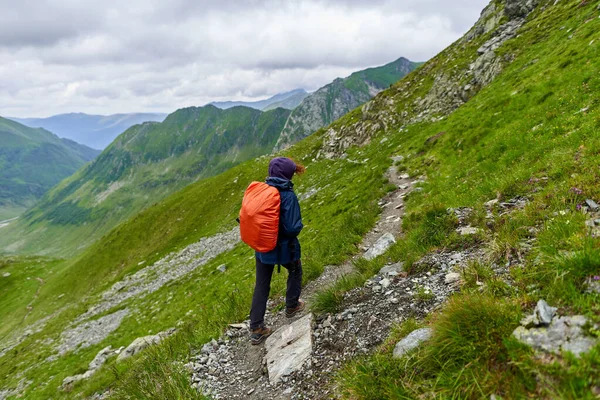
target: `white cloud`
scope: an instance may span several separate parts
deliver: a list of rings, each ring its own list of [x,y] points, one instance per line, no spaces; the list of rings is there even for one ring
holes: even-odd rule
[[[346,76],[356,70],[386,63],[403,56],[416,61],[427,60],[462,35],[476,20],[487,0],[408,0],[402,1],[370,0],[330,1],[326,0],[280,1],[197,1],[175,0],[171,1],[59,0],[17,2],[0,0],[0,7],[8,12],[0,13],[0,115],[21,116],[43,116],[64,112],[78,111],[103,114],[139,111],[172,111],[183,106],[202,105],[214,100],[246,100],[257,99],[299,87],[314,90],[339,76]]]

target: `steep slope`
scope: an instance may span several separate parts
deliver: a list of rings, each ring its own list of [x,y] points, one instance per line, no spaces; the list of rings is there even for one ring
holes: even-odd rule
[[[121,135],[93,162],[51,190],[36,207],[30,210],[18,221],[6,227],[0,240],[0,246],[8,251],[31,251],[47,254],[66,249],[72,251],[87,245],[123,220],[190,183],[219,173],[241,162],[268,153],[273,146],[289,114],[288,110],[280,109],[264,112],[245,107],[235,107],[224,111],[212,106],[182,109],[170,114],[163,123],[149,122],[131,127]]]
[[[412,62],[403,57],[393,62],[380,67],[372,68],[357,72],[344,79],[339,78],[306,97],[299,106],[294,109],[287,122],[276,145],[275,149],[280,150],[291,145],[336,120],[355,108],[363,104],[380,92],[399,80],[412,71],[420,64]]]
[[[12,121],[0,117],[0,221],[15,216],[33,204],[49,189],[63,179],[75,172],[78,168],[98,155],[99,151],[87,147],[66,139],[60,139],[53,134],[43,129],[33,129]]]
[[[104,116],[102,115],[92,115],[81,113],[70,113],[57,115],[45,118],[9,118],[24,125],[35,128],[40,127],[48,130],[63,138],[67,138],[83,144],[89,147],[102,150],[112,142],[116,137],[127,129],[134,125],[149,121],[163,122],[167,114],[145,113],[117,114]]]
[[[598,365],[600,365],[598,290],[596,277],[600,273],[600,110],[597,105],[600,77],[596,69],[600,59],[600,24],[598,5],[579,1],[492,1],[475,28],[454,45],[361,108],[295,145],[286,153],[307,164],[307,174],[295,180],[306,226],[299,239],[303,242],[303,266],[307,282],[348,262],[356,271],[328,289],[312,304],[319,315],[311,332],[315,341],[311,362],[284,382],[269,386],[262,374],[264,348],[249,346],[244,361],[253,368],[240,371],[224,351],[239,336],[227,326],[247,319],[254,279],[252,251],[236,243],[235,221],[244,188],[251,181],[264,177],[268,159],[261,157],[189,186],[127,220],[72,261],[10,260],[0,263],[1,273],[10,275],[0,281],[0,393],[22,394],[25,399],[92,397],[96,393],[113,398],[203,398],[201,381],[194,380],[186,367],[213,375],[212,384],[220,384],[219,371],[233,382],[259,378],[255,392],[235,393],[260,399],[259,389],[289,397],[378,399],[380,398],[591,398],[598,392]],[[569,328],[584,333],[594,347],[577,355],[545,352],[517,341],[512,333],[542,298],[558,308],[558,321],[580,321]],[[383,175],[392,166],[413,178],[412,192],[404,197],[402,222],[393,218],[387,222],[402,223],[403,234],[386,253],[370,261],[358,258],[362,237],[374,227],[381,210],[390,206],[380,200],[397,189]],[[59,388],[64,378],[89,371],[89,362],[110,345],[112,349],[130,345],[137,338],[178,327],[178,331],[159,345],[119,362],[113,350],[92,376]],[[431,327],[429,342],[396,360],[392,355],[396,343],[418,327]],[[286,273],[274,275],[271,315],[281,312]],[[383,278],[380,267],[393,262],[396,276]],[[361,354],[355,361],[339,366],[353,354]],[[227,341],[209,342],[227,333]],[[349,347],[357,337],[369,339]],[[26,278],[37,275],[44,284]],[[508,26],[515,26],[510,35],[504,35]],[[442,298],[454,291],[448,303]],[[481,64],[480,56],[493,62]]]
[[[303,89],[296,89],[288,92],[281,93],[264,100],[252,102],[235,101],[213,102],[210,104],[221,109],[226,109],[238,106],[243,106],[265,111],[272,110],[278,108],[293,109],[301,103],[301,101],[309,94]]]

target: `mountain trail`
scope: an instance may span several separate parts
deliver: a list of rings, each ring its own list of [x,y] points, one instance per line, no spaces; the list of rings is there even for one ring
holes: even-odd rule
[[[360,288],[350,291],[344,302],[345,311],[335,316],[328,314],[320,315],[303,337],[286,338],[286,334],[294,337],[295,332],[305,330],[302,326],[314,318],[309,311],[291,321],[285,317],[285,312],[274,307],[277,302],[270,301],[266,317],[267,324],[275,333],[261,346],[251,346],[248,336],[248,321],[241,324],[232,324],[224,337],[205,345],[200,353],[186,365],[191,372],[193,385],[206,394],[223,399],[313,399],[327,396],[327,392],[321,390],[342,362],[358,352],[367,353],[386,338],[393,322],[398,320],[396,313],[400,300],[379,285],[379,289]],[[404,214],[404,199],[417,182],[406,174],[399,174],[395,166],[391,166],[386,173],[389,182],[396,185],[397,189],[387,194],[378,204],[382,209],[380,217],[373,229],[365,235],[360,246],[361,254],[355,257],[366,257],[383,254],[401,234],[401,220]],[[320,277],[305,286],[302,295],[309,309],[317,293],[330,286],[343,277],[352,273],[355,269],[352,259],[339,266],[328,266]],[[305,349],[293,350],[281,350],[288,355],[280,358],[284,363],[293,362],[294,358],[309,356],[309,360],[300,360],[297,366],[266,366],[266,360],[272,358],[267,348],[275,346],[279,335],[284,346],[307,342]],[[380,280],[391,289],[403,275],[400,265],[388,267],[389,276]],[[433,290],[434,296],[432,302],[439,304],[447,295],[447,288],[442,275],[440,288]],[[268,369],[283,369],[283,376],[275,382],[270,382]],[[424,302],[417,310],[409,313],[423,316],[431,306],[431,302]],[[403,287],[413,287],[415,283],[402,278]],[[404,295],[413,298],[410,288]],[[330,333],[335,333],[341,337],[328,337]],[[371,314],[371,318],[361,318]],[[364,289],[367,293],[360,293]]]

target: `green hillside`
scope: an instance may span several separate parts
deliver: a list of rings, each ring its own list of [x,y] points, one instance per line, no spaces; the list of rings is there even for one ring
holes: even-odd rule
[[[133,126],[122,134],[91,163],[52,189],[35,208],[30,210],[19,220],[7,227],[0,241],[0,247],[10,252],[14,251],[43,254],[66,254],[86,246],[118,224],[147,206],[156,202],[190,183],[222,172],[241,162],[268,153],[273,146],[289,113],[289,110],[280,109],[264,112],[245,107],[235,107],[225,110],[210,106],[181,109],[171,114],[161,123],[149,122]]]
[[[400,58],[395,61],[380,67],[372,68],[356,72],[345,78],[340,78],[310,94],[293,110],[287,121],[275,148],[279,150],[286,148],[321,128],[326,126],[357,107],[365,103],[378,93],[387,88],[418,67],[421,63],[412,62],[404,58]]]
[[[600,89],[600,11],[597,4],[576,1],[541,0],[529,15],[526,1],[493,1],[478,24],[463,38],[367,104],[290,148],[285,154],[307,164],[307,173],[296,181],[306,227],[301,235],[306,282],[318,277],[326,265],[337,265],[359,253],[360,238],[374,225],[380,209],[377,201],[394,188],[383,176],[395,155],[397,168],[423,180],[407,198],[402,237],[386,254],[369,262],[356,262],[357,274],[326,292],[332,310],[343,301],[345,292],[369,278],[387,262],[404,262],[408,280],[421,272],[416,261],[427,254],[476,248],[484,250],[492,261],[472,262],[462,273],[462,287],[445,305],[393,327],[390,337],[376,353],[360,357],[338,371],[330,385],[344,399],[454,398],[459,399],[504,398],[593,399],[598,395],[600,344],[578,358],[568,353],[551,354],[536,351],[516,341],[510,334],[541,297],[559,309],[561,315],[583,315],[590,321],[581,329],[596,341],[600,335],[600,295],[587,287],[589,279],[600,274],[600,237],[586,200],[600,201],[600,112],[596,95]],[[190,374],[183,366],[209,339],[218,337],[230,324],[247,317],[254,282],[252,252],[241,243],[145,296],[133,297],[93,316],[92,320],[127,311],[120,324],[97,343],[56,356],[56,346],[65,330],[82,324],[82,317],[103,301],[105,291],[173,252],[234,227],[243,191],[251,180],[264,178],[269,158],[261,157],[234,167],[217,176],[196,182],[127,220],[71,260],[8,258],[0,264],[0,290],[0,355],[0,386],[30,399],[87,397],[104,391],[113,398],[158,399],[203,398],[190,384]],[[173,327],[180,329],[172,338],[121,364],[112,359],[90,378],[64,390],[59,388],[64,377],[85,371],[98,351],[109,345],[118,349],[137,338]],[[393,344],[417,326],[430,326],[434,331],[429,343],[400,359],[392,359]],[[522,27],[490,53],[482,46],[498,36],[497,28],[527,15]],[[465,237],[456,232],[457,218],[447,208],[470,207],[473,211],[468,222],[478,233]],[[507,214],[495,209],[488,218],[486,203],[493,199],[504,200],[524,198],[524,206]],[[273,299],[284,293],[286,273],[274,274]],[[426,301],[426,295],[417,293],[414,301]],[[496,272],[499,266],[508,271],[501,277]],[[223,263],[228,267],[223,273],[215,269]],[[8,345],[20,336],[19,345]]]
[[[0,117],[0,221],[17,216],[26,208],[34,204],[46,191],[99,154],[97,151],[67,139],[61,139],[44,129],[33,129],[12,121]]]

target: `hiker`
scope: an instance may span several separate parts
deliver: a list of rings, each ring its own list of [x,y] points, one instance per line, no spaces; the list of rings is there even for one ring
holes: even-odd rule
[[[302,174],[305,170],[303,166],[296,163],[289,158],[279,157],[270,161],[269,168],[269,176],[266,181],[267,185],[277,189],[278,193],[260,182],[255,185],[262,185],[263,189],[272,191],[275,197],[280,199],[280,203],[276,204],[279,209],[279,226],[272,229],[277,232],[277,237],[273,236],[273,245],[276,238],[276,246],[270,251],[256,251],[255,255],[256,263],[256,280],[250,316],[251,341],[253,345],[260,344],[272,333],[271,329],[265,326],[264,319],[273,271],[276,265],[285,267],[288,272],[286,299],[286,317],[291,318],[304,309],[305,303],[300,299],[302,278],[301,251],[298,237],[303,227],[298,199],[293,190],[292,177],[296,174]]]

